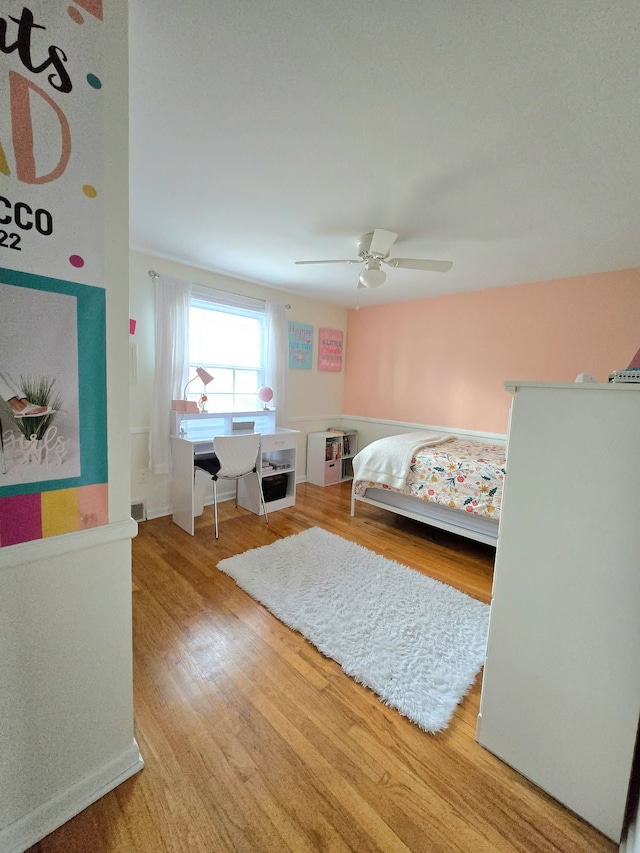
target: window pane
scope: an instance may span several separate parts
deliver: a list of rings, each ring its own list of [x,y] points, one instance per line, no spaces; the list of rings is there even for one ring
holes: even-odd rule
[[[254,393],[250,395],[235,395],[235,410],[240,411],[256,411],[258,408],[258,402]]]
[[[210,412],[218,412],[237,411],[241,410],[240,406],[236,405],[233,395],[228,395],[225,394],[219,395],[212,396],[208,395],[211,405],[208,407]]]
[[[264,343],[263,332],[264,316],[254,311],[212,303],[210,307],[194,296],[190,312],[189,358],[190,366],[190,376],[195,376],[195,367],[202,366],[215,378],[206,388],[208,412],[233,411],[252,411],[260,407],[256,392],[264,382]],[[197,379],[189,389],[189,398],[197,401],[202,392],[201,383]]]
[[[214,383],[210,383],[209,390],[216,394],[219,393],[233,393],[234,375],[234,371],[227,369],[218,369],[211,372],[214,374]]]
[[[240,370],[235,372],[236,380],[235,389],[236,393],[250,393],[257,394],[259,386],[258,383],[258,375],[256,371]]]
[[[261,323],[259,319],[213,310],[191,307],[190,312],[190,362],[221,364],[257,368],[261,366]]]

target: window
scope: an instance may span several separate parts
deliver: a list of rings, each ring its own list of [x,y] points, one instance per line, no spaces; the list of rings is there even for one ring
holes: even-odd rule
[[[197,377],[187,390],[188,399],[199,402],[202,394],[206,396],[205,409],[210,412],[233,411],[253,411],[259,407],[257,392],[265,382],[265,304],[259,300],[194,288],[189,315],[189,379],[196,377],[196,367],[204,367],[215,379],[204,388]]]

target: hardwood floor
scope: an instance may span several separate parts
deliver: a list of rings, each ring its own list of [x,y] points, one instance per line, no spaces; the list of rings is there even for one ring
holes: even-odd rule
[[[211,506],[197,521],[194,538],[165,518],[143,523],[133,544],[134,672],[136,734],[146,768],[32,848],[32,853],[61,853],[262,852],[420,851],[426,853],[504,851],[610,853],[618,847],[478,745],[474,738],[481,675],[444,732],[430,736],[386,706],[236,586],[233,580],[216,569],[217,560],[318,525],[450,584],[489,603],[494,550],[360,504],[355,519],[349,516],[349,483],[324,488],[301,484],[296,507],[271,514],[269,524],[228,502],[221,507],[220,540],[215,541]]]

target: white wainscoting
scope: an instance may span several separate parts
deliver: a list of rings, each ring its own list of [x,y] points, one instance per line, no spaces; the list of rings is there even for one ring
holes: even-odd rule
[[[119,756],[77,782],[64,791],[59,792],[48,801],[29,813],[0,832],[0,850],[4,853],[21,853],[78,814],[83,810],[123,782],[144,768],[144,763],[135,739],[130,747]]]
[[[0,691],[3,719],[0,728],[0,850],[12,853],[26,849],[125,779],[139,771],[143,765],[134,735],[131,666],[131,538],[137,534],[138,526],[131,518],[110,524],[0,549]]]
[[[306,478],[307,433],[323,431],[332,426],[341,426],[358,431],[358,450],[377,439],[406,432],[429,430],[499,444],[506,444],[506,435],[468,430],[443,425],[423,424],[329,413],[322,415],[306,415],[292,416],[287,419],[285,427],[300,431],[297,452],[297,483],[304,482]],[[145,427],[132,427],[130,431],[132,452],[131,459],[131,488],[132,502],[144,501],[147,519],[156,518],[172,514],[169,477],[165,475],[154,475],[148,469],[148,441],[149,429]],[[205,495],[204,504],[213,504],[213,494],[211,485]],[[222,492],[222,500],[232,499],[235,493],[232,489]],[[144,473],[145,483],[138,482]]]

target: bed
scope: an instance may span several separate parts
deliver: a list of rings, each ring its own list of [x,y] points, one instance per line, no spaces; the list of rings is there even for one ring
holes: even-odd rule
[[[414,432],[377,440],[366,446],[353,460],[354,475],[351,499],[351,516],[355,515],[356,502],[366,503],[490,545],[496,546],[505,468],[505,446],[447,434]]]

